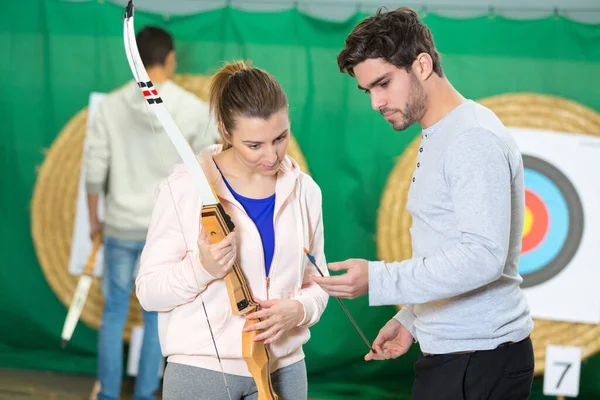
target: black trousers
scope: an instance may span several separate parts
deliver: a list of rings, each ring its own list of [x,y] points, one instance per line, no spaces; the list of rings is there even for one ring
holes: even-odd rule
[[[413,385],[413,400],[520,400],[529,399],[532,385],[534,369],[534,356],[532,341],[528,338],[520,342],[508,344],[504,344],[493,350],[479,351],[463,354],[421,355],[415,365],[415,379]]]

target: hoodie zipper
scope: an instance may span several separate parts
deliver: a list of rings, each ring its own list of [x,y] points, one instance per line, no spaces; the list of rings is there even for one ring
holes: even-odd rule
[[[268,275],[266,278],[266,300],[269,300],[269,294],[270,282],[270,278]]]
[[[274,271],[277,259],[278,253],[277,239],[275,229],[279,216],[285,205],[293,194],[295,193],[296,189],[297,181],[295,183],[292,190],[285,199],[282,203],[278,213],[275,215],[273,225],[274,223],[274,253],[272,259],[270,270],[267,276],[265,272],[266,281],[267,299],[269,299],[269,295],[270,281]],[[263,255],[263,267],[264,265],[263,271],[266,271],[266,262]],[[259,236],[260,239],[260,233]]]

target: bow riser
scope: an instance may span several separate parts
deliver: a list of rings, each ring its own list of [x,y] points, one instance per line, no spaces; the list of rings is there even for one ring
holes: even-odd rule
[[[269,356],[263,342],[252,340],[261,332],[256,330],[248,332],[242,330],[242,353],[249,370],[257,385],[258,393],[258,400],[280,400],[273,388],[269,368]],[[244,274],[236,261],[232,269],[224,278],[229,295],[231,308],[234,315],[243,315],[258,311],[258,306],[253,300]],[[202,224],[205,230],[210,244],[218,243],[226,237],[233,229],[233,223],[230,218],[225,212],[221,204],[216,207],[204,207],[202,211]],[[256,319],[247,319],[243,328],[261,322]]]
[[[230,300],[233,315],[242,315],[247,314],[255,309],[257,305],[253,300],[246,278],[236,260],[231,271],[224,277]],[[210,244],[214,244],[220,242],[233,230],[234,226],[230,218],[225,212],[221,204],[215,206],[204,206],[201,213],[202,225],[205,231]]]

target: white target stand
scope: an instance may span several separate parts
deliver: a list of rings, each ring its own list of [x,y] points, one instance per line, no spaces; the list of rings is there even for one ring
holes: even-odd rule
[[[79,182],[77,196],[77,207],[75,211],[75,216],[68,269],[70,274],[76,276],[81,276],[83,271],[88,257],[92,250],[93,244],[90,238],[90,230],[85,182],[86,170],[84,163],[82,161],[79,177]],[[107,94],[98,92],[91,92],[89,96],[88,111],[86,126],[86,131],[89,130],[99,104],[104,100]],[[101,246],[97,253],[93,273],[94,277],[101,277],[103,273],[103,258],[104,260],[103,246]],[[101,222],[104,216],[104,193],[99,193],[97,214]],[[88,149],[87,137],[84,141],[83,154],[87,153]]]

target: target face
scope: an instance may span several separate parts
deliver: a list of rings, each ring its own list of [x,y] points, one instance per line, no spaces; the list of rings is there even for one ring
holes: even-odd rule
[[[526,206],[519,271],[523,278],[522,288],[531,287],[547,281],[561,272],[569,263],[577,251],[582,237],[584,216],[581,201],[575,189],[567,177],[553,165],[539,158],[523,154],[524,168],[525,198]]]

